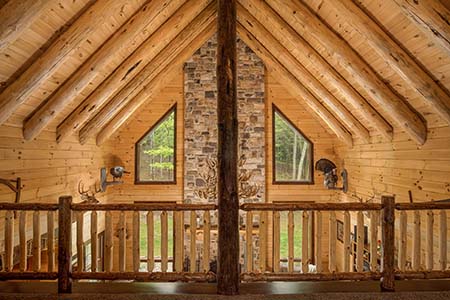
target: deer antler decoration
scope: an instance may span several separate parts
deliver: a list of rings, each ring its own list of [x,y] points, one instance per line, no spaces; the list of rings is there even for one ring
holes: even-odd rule
[[[100,192],[101,192],[101,188],[99,187],[97,187],[97,182],[95,182],[94,189],[94,191],[91,191],[91,188],[84,190],[84,185],[82,182],[82,180],[80,180],[78,184],[78,192],[80,195],[81,200],[83,200],[82,203],[86,203],[90,204],[94,203],[99,203],[99,200],[96,199],[95,195]],[[92,192],[91,193],[91,194],[88,193]]]
[[[204,188],[196,191],[195,194],[199,197],[203,199],[209,200],[213,200],[217,199],[217,159],[213,158],[214,159],[207,159],[207,171],[200,174],[200,178],[204,180],[205,184]],[[248,183],[253,175],[249,172],[242,167],[245,165],[246,159],[242,154],[238,162],[239,172],[238,178],[239,194],[239,199],[246,199],[254,197],[258,194],[260,190],[260,185]]]

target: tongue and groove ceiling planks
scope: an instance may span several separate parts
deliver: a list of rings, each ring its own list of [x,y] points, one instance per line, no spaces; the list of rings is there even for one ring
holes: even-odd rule
[[[327,125],[343,144],[351,146],[355,138],[368,142],[376,135],[390,141],[394,130],[403,131],[418,144],[425,144],[427,136],[427,123],[450,125],[450,15],[446,1],[378,0],[265,0],[238,0],[238,33],[294,96]],[[56,129],[56,141],[61,142],[71,135],[77,134],[81,143],[95,136],[98,146],[108,140],[170,79],[168,75],[178,68],[216,31],[217,5],[214,0],[103,0],[53,1],[8,0],[0,8],[0,123],[23,128],[23,138],[30,141],[48,128]]]

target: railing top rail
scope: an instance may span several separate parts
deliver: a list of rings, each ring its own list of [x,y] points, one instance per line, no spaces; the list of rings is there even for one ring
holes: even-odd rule
[[[77,211],[187,211],[198,210],[202,211],[211,210],[216,210],[218,205],[212,204],[191,204],[169,203],[131,203],[127,204],[121,203],[123,204],[71,204],[71,209]]]
[[[47,211],[54,211],[58,210],[59,206],[58,204],[46,203],[0,203],[0,210],[4,210],[25,211],[40,211],[38,210]]]
[[[378,203],[315,203],[295,202],[290,203],[246,203],[241,205],[239,209],[246,211],[251,211],[255,210],[260,211],[280,211],[303,210],[331,211],[360,211],[379,210],[383,209],[383,205]]]
[[[395,204],[395,208],[398,210],[435,210],[450,209],[450,202],[420,202],[416,203],[399,203]]]

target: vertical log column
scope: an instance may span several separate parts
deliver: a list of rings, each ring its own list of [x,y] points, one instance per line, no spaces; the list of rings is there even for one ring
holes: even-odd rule
[[[72,196],[64,196],[59,198],[58,235],[58,240],[59,244],[58,249],[58,293],[71,293],[72,289],[72,282],[70,274],[72,270],[71,258],[72,254],[71,243],[72,243],[71,228],[72,223],[71,218],[71,208]]]
[[[231,295],[239,294],[239,275],[238,271],[239,259],[239,240],[238,215],[239,207],[237,173],[238,147],[237,96],[236,63],[236,0],[218,0],[218,40],[217,63],[217,77],[218,99],[217,111],[218,121],[218,204],[219,220],[218,224],[219,236],[217,288],[218,294]]]
[[[395,201],[394,197],[382,196],[383,213],[383,217],[381,226],[382,232],[382,247],[383,251],[382,256],[381,270],[382,274],[381,283],[381,291],[395,291],[394,272],[394,261],[395,251],[394,247],[395,241]]]

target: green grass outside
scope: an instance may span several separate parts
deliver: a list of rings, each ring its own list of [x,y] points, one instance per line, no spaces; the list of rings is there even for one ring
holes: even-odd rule
[[[161,220],[159,214],[154,213],[154,257],[161,257]],[[147,227],[146,214],[141,213],[140,222],[140,257],[147,257]],[[168,215],[168,256],[171,257],[173,253],[173,220],[172,215],[170,212]]]
[[[280,259],[287,259],[288,257],[288,212],[281,212],[280,215]],[[302,252],[302,212],[294,212],[294,258],[301,258]]]

